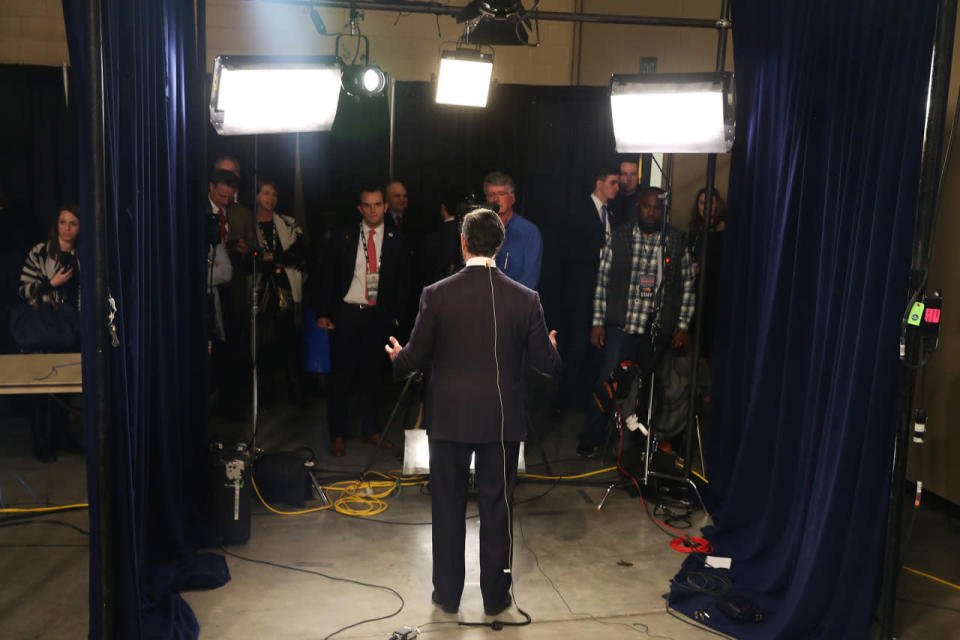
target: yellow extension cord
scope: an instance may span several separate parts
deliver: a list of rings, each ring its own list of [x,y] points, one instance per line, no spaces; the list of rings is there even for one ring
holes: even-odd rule
[[[11,513],[35,513],[52,512],[89,507],[88,503],[80,503],[76,504],[54,506],[48,507],[26,508],[6,508],[0,509],[0,514]]]

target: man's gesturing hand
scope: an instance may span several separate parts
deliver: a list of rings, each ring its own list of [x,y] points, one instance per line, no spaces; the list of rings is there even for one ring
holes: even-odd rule
[[[396,338],[390,335],[389,339],[389,343],[383,347],[390,358],[392,362],[395,359],[402,349],[402,345],[398,342]]]

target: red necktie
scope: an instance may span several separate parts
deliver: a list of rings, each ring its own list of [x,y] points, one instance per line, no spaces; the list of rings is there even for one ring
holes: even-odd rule
[[[226,222],[224,209],[221,207],[218,208],[218,212],[220,227],[221,241],[225,241],[227,236],[226,227]]]
[[[375,239],[375,230],[371,229],[369,232],[369,236],[367,246],[367,254],[368,258],[367,271],[369,273],[377,273],[378,262],[377,259]],[[375,304],[375,298],[372,300],[367,292],[366,296],[370,304]]]

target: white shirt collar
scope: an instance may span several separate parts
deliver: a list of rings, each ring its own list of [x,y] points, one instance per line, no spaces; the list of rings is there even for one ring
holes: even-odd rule
[[[492,268],[495,267],[495,262],[494,258],[482,256],[474,256],[467,260],[465,264],[466,267],[475,266],[484,266]]]
[[[602,202],[595,194],[591,193],[591,198],[596,208],[599,216],[602,207],[605,203]]]
[[[363,220],[362,225],[363,231],[365,236],[368,236],[370,230],[375,230],[375,237],[379,237],[383,235],[384,225],[382,222],[378,227],[371,227]]]

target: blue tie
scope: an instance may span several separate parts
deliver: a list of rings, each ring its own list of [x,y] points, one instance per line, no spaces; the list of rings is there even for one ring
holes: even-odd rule
[[[606,233],[607,219],[607,214],[608,212],[607,207],[604,203],[601,208],[602,225],[605,233]]]

